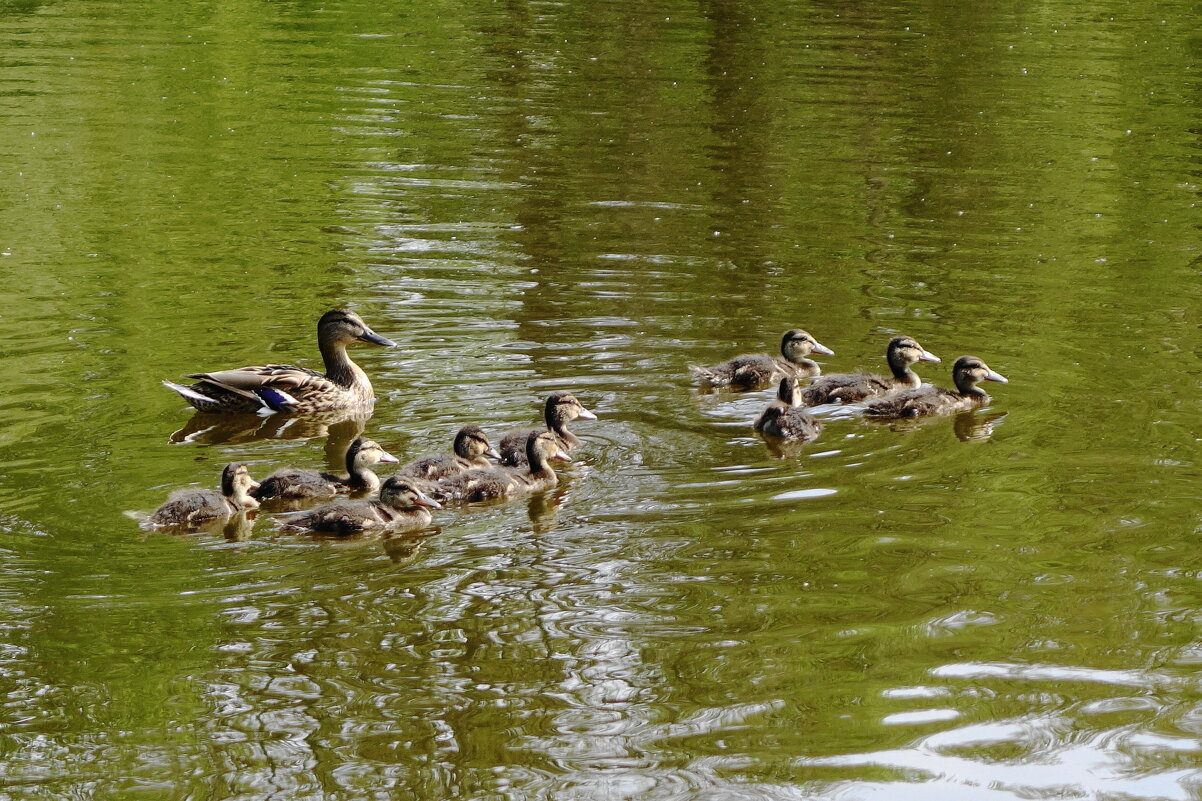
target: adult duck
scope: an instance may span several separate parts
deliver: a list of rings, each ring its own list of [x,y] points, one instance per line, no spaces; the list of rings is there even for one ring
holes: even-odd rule
[[[558,478],[550,464],[551,460],[572,461],[554,432],[535,430],[528,435],[526,445],[527,468],[502,467],[471,470],[439,483],[434,492],[437,497],[472,502],[500,498],[507,498],[530,494],[551,488],[558,483]]]
[[[348,475],[342,476],[310,469],[285,468],[277,471],[266,477],[252,494],[260,501],[275,499],[291,499],[331,498],[335,495],[354,492],[373,492],[380,488],[380,480],[371,467],[380,463],[399,463],[399,459],[385,451],[376,441],[365,438],[358,438],[352,442],[346,453],[345,460]]]
[[[574,420],[596,420],[597,416],[582,405],[571,392],[560,391],[551,394],[546,400],[544,408],[544,418],[547,430],[555,436],[561,448],[565,453],[575,449],[581,441],[566,427],[568,423]],[[527,445],[531,434],[540,432],[544,429],[529,428],[512,431],[504,435],[500,441],[501,463],[508,466],[519,467],[528,464],[527,455]]]
[[[150,516],[148,523],[157,526],[193,527],[228,517],[236,512],[257,508],[260,503],[250,494],[259,486],[250,475],[244,464],[230,463],[222,471],[221,492],[204,489],[187,489],[174,491],[165,502]]]
[[[354,312],[342,308],[325,312],[318,322],[318,345],[325,367],[324,374],[306,368],[281,364],[252,366],[206,373],[189,374],[199,382],[188,387],[168,381],[163,382],[201,412],[311,412],[369,407],[374,403],[374,392],[367,374],[347,356],[347,346],[355,342],[364,342],[394,348],[396,343],[376,333]]]
[[[770,404],[753,423],[755,430],[769,436],[806,442],[817,438],[822,428],[821,424],[801,406],[802,393],[796,378],[789,376],[782,379],[779,386],[777,399]]]
[[[730,386],[742,389],[749,389],[765,387],[785,376],[804,378],[820,375],[821,371],[819,364],[807,358],[810,354],[834,355],[834,351],[821,344],[807,332],[801,329],[792,329],[783,335],[780,348],[782,356],[778,357],[765,354],[740,355],[726,362],[709,367],[690,366],[690,370],[702,383],[714,386]]]
[[[489,458],[500,460],[502,456],[490,444],[484,431],[478,427],[469,425],[462,428],[457,432],[453,445],[453,453],[430,456],[415,460],[401,467],[395,475],[420,479],[428,481],[436,481],[454,476],[472,469],[492,467]]]
[[[442,509],[441,504],[428,496],[411,480],[393,476],[382,484],[378,500],[340,500],[318,507],[286,520],[285,525],[318,533],[346,536],[381,531],[396,532],[411,531],[429,526],[432,521],[431,509]]]
[[[973,356],[961,356],[953,365],[953,379],[957,389],[953,390],[930,386],[909,390],[871,402],[865,408],[864,413],[869,416],[910,418],[968,410],[988,403],[992,399],[977,384],[984,381],[1008,383],[1006,378],[993,370],[980,358]]]
[[[922,380],[910,367],[917,362],[940,363],[940,359],[923,348],[915,339],[905,336],[892,338],[887,347],[886,356],[892,375],[888,376],[865,374],[833,374],[817,378],[802,392],[802,400],[805,405],[812,406],[828,403],[859,402],[883,396],[895,391],[920,388]]]

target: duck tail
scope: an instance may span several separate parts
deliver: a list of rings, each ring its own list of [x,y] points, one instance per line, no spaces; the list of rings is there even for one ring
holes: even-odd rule
[[[196,402],[208,404],[213,403],[213,399],[206,396],[190,388],[167,380],[162,380],[163,385],[177,393],[194,406]]]

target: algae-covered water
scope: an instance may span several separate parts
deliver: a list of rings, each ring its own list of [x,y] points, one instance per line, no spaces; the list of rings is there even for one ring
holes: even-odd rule
[[[841,799],[1193,799],[1202,797],[1199,463],[1201,42],[1195,8],[1187,3],[633,3],[95,2],[0,2],[0,627],[0,797],[15,799]],[[180,486],[215,487],[225,462],[245,461],[259,478],[280,466],[335,467],[353,427],[267,417],[215,426],[159,384],[191,372],[272,361],[318,366],[314,321],[343,304],[401,347],[355,349],[380,398],[364,432],[404,459],[446,449],[458,426],[476,422],[493,435],[536,420],[547,393],[569,388],[600,418],[574,426],[584,441],[556,490],[529,500],[442,512],[424,536],[333,543],[283,533],[262,513],[249,529],[180,535],[143,531],[135,521]],[[884,370],[884,343],[906,333],[944,359],[919,371],[946,386],[952,360],[971,352],[1011,379],[984,410],[915,424],[884,424],[828,413],[820,440],[780,451],[749,428],[773,392],[700,392],[686,367],[773,348],[795,326],[834,349],[825,371]]]

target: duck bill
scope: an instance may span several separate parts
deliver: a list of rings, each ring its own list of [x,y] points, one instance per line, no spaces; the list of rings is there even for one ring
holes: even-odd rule
[[[1007,384],[1008,380],[1002,375],[990,369],[984,377],[984,380],[989,381]]]
[[[820,343],[815,342],[812,348],[812,352],[820,355],[831,356],[835,355],[834,351]]]
[[[550,458],[560,461],[567,462],[571,462],[573,461],[571,457],[565,453],[561,451],[559,451]]]
[[[581,407],[579,412],[577,414],[577,419],[586,420],[597,420],[597,415],[585,408]]]
[[[252,493],[260,488],[260,482],[251,481],[247,488],[247,493]]]
[[[485,454],[488,457],[497,461],[500,461],[502,458],[501,454],[493,447],[489,447]]]
[[[443,508],[442,504],[419,491],[416,491],[416,501],[419,506],[421,506],[432,509],[441,509]]]
[[[358,339],[361,341],[385,347],[396,347],[397,343],[392,340],[382,336],[365,327],[363,334]]]
[[[941,359],[933,354],[925,350],[922,350],[918,361],[932,363],[940,363]]]
[[[400,461],[397,457],[387,452],[382,451],[380,456],[378,460],[379,463],[399,463]]]

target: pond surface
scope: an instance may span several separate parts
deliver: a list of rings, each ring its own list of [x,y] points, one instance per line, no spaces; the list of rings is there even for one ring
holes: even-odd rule
[[[0,782],[4,798],[329,799],[1191,799],[1202,797],[1200,458],[1202,39],[1192,4],[1162,3],[592,3],[108,2],[0,2],[0,338],[0,687]],[[212,428],[159,383],[190,372],[278,360],[319,367],[312,328],[323,310],[347,303],[400,349],[356,348],[380,398],[366,432],[404,459],[446,449],[460,424],[480,423],[493,435],[536,420],[546,393],[571,388],[600,419],[574,426],[585,442],[556,490],[532,500],[441,512],[429,537],[330,543],[283,534],[264,513],[248,532],[144,533],[135,521],[180,486],[216,487],[222,464],[242,460],[260,477],[281,466],[335,467],[348,430],[274,418]],[[974,353],[1011,379],[982,411],[914,424],[882,424],[828,411],[820,440],[781,452],[749,428],[773,392],[700,392],[686,367],[775,348],[783,331],[800,325],[834,350],[825,371],[884,370],[884,343],[904,332],[944,359],[919,371],[942,386],[957,355]]]

